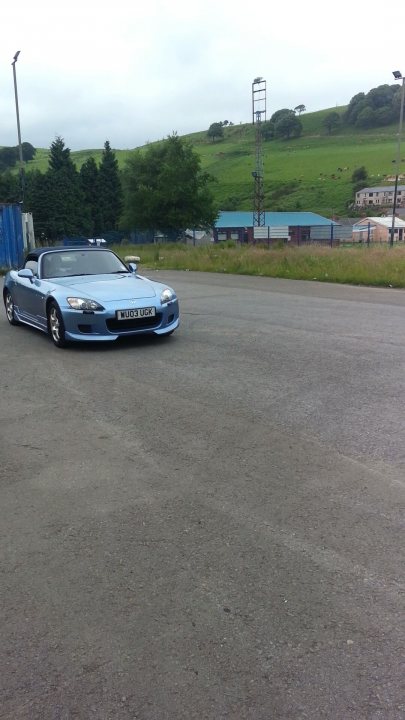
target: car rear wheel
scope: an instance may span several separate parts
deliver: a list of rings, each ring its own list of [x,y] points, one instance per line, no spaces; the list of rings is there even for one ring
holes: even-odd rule
[[[65,328],[62,316],[59,307],[55,302],[51,302],[48,307],[47,315],[48,323],[48,331],[55,346],[61,348],[66,346],[67,342],[65,338]]]
[[[6,314],[8,322],[12,325],[20,325],[19,321],[15,317],[14,302],[11,293],[6,289],[4,296],[4,302]]]

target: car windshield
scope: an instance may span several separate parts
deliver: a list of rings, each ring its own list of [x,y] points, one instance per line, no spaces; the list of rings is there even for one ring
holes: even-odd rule
[[[44,255],[42,263],[42,278],[56,278],[81,275],[95,275],[128,272],[127,268],[121,260],[113,253],[107,250],[92,250],[50,252]]]

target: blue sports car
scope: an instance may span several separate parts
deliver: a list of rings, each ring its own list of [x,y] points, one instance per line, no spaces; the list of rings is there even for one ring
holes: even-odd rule
[[[99,247],[55,248],[36,248],[27,255],[22,269],[9,271],[5,278],[3,296],[7,318],[11,325],[23,323],[48,333],[57,347],[63,347],[71,341],[112,341],[123,336],[151,333],[168,336],[179,326],[179,309],[177,297],[173,289],[137,274],[136,258],[126,258],[127,265],[111,250]]]

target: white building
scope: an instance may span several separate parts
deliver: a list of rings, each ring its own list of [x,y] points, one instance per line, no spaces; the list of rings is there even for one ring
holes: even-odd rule
[[[392,216],[386,217],[368,217],[360,219],[353,227],[353,242],[389,242],[391,238],[392,220]],[[401,242],[405,241],[405,221],[396,216],[394,230],[394,242]]]
[[[376,206],[386,206],[393,205],[394,197],[394,186],[390,185],[391,186],[381,186],[364,188],[357,192],[356,193],[356,206],[365,206],[369,205]],[[405,207],[405,185],[398,185],[397,190],[397,207]]]

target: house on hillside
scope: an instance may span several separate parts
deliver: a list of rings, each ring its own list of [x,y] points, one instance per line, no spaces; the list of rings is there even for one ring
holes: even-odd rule
[[[355,203],[357,207],[372,205],[373,206],[392,206],[394,199],[394,186],[390,185],[391,186],[381,186],[364,188],[356,192],[356,198]],[[397,190],[397,207],[405,207],[405,185],[398,185]]]
[[[386,217],[368,217],[360,219],[353,227],[353,240],[356,242],[376,242],[387,243],[391,240],[392,216]],[[394,238],[394,242],[405,242],[405,221],[395,216]]]
[[[312,242],[326,243],[331,244],[339,242],[339,223],[311,212],[265,212],[265,225],[261,227],[253,227],[253,213],[248,211],[221,211],[214,227],[214,242],[224,241],[229,239],[241,242],[270,242],[280,240],[299,245]]]

